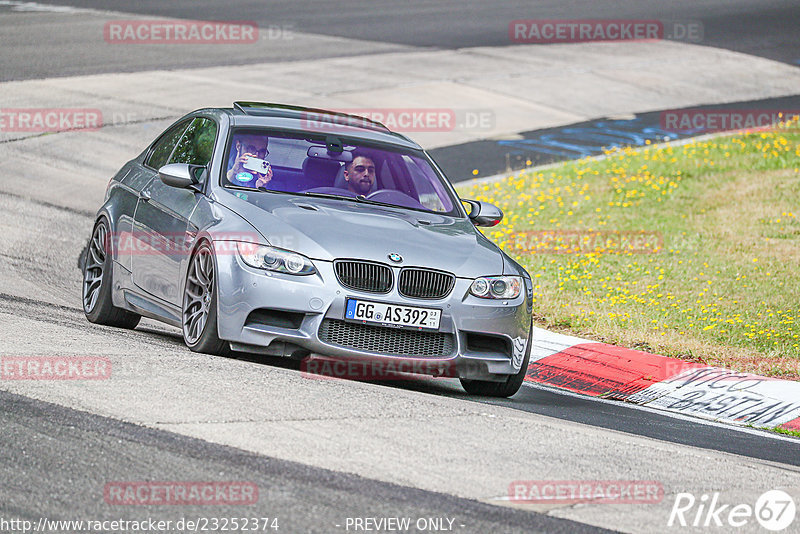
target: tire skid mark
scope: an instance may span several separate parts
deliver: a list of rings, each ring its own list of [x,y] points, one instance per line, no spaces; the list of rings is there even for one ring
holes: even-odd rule
[[[25,196],[10,192],[0,190],[0,197],[6,196],[13,199],[38,205],[62,211],[82,217],[95,218],[95,212],[81,210],[48,202],[43,200]]]
[[[0,312],[34,321],[87,331],[95,331],[104,335],[115,334],[125,338],[136,337],[137,341],[151,345],[164,346],[164,343],[184,347],[182,339],[168,332],[163,332],[145,325],[140,330],[126,330],[94,324],[87,321],[80,307],[72,307],[35,299],[0,293]]]

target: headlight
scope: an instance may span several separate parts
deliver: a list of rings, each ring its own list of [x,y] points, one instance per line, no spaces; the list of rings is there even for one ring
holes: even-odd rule
[[[491,299],[513,299],[520,295],[521,282],[521,278],[516,276],[488,276],[478,278],[474,280],[470,288],[470,293],[477,297]]]
[[[316,269],[308,258],[297,253],[268,246],[252,244],[253,243],[238,242],[237,247],[240,258],[248,265],[255,268],[268,270],[296,275],[309,275],[315,273]]]

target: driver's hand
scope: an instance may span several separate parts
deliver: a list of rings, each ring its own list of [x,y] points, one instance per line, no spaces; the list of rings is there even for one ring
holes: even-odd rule
[[[266,174],[260,174],[256,182],[256,188],[261,187],[266,185],[271,180],[273,176],[273,172],[270,166]]]
[[[243,166],[247,161],[248,157],[256,158],[256,154],[246,153],[240,155],[237,159],[233,168],[238,172],[242,170]]]

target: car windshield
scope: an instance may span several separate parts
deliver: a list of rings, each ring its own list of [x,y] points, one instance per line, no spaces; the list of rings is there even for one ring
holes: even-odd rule
[[[222,181],[223,185],[286,193],[327,196],[333,196],[344,200],[380,203],[403,208],[458,216],[455,198],[422,152],[384,147],[364,146],[346,139],[307,138],[283,132],[236,129],[230,137]]]

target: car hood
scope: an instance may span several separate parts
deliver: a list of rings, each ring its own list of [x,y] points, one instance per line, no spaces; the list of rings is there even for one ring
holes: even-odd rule
[[[299,252],[312,259],[330,261],[339,258],[356,258],[391,264],[388,255],[394,253],[403,256],[402,266],[422,266],[449,271],[460,277],[472,278],[483,275],[503,274],[503,259],[499,248],[480,233],[468,219],[333,199],[304,197],[257,192],[237,194],[224,190],[218,192],[217,200],[243,217],[252,225],[274,246]]]

